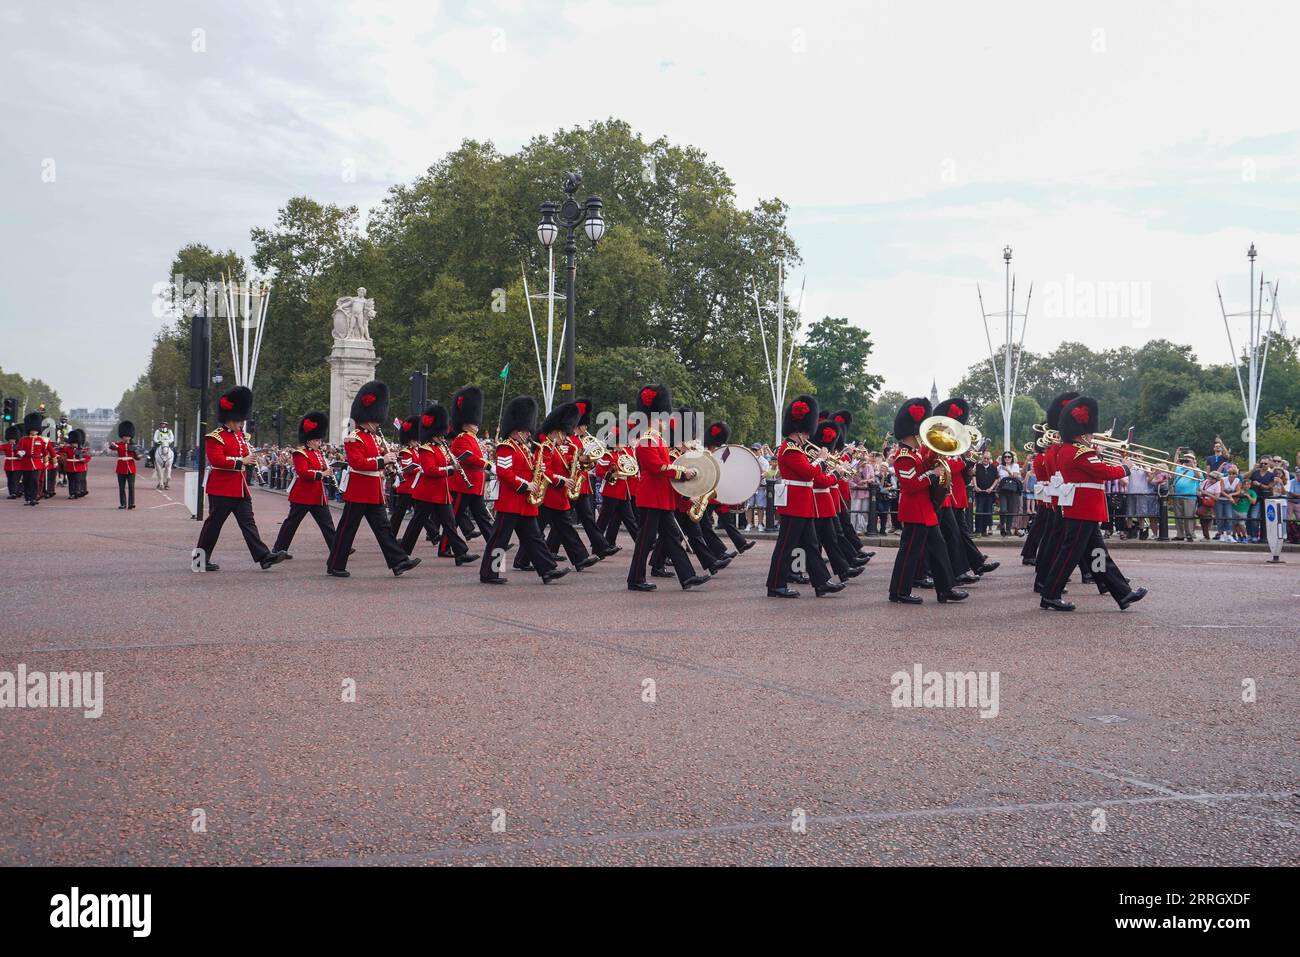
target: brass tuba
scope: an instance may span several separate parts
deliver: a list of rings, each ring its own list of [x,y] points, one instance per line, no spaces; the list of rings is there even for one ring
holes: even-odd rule
[[[963,456],[970,448],[971,438],[969,428],[954,418],[943,416],[931,416],[920,423],[918,437],[920,443],[938,456],[940,482],[932,491],[932,498],[937,506],[946,498],[952,483],[952,472],[946,458]]]

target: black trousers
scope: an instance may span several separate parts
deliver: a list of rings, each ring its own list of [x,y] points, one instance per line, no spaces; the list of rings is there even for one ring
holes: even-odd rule
[[[736,525],[736,512],[732,511],[722,512],[717,504],[710,504],[709,509],[710,515],[716,514],[718,518],[718,525],[726,534],[738,552],[743,546],[748,544],[748,540],[741,534]]]
[[[24,497],[27,502],[37,502],[42,497],[40,476],[44,474],[35,470],[21,472],[23,483],[23,491]]]
[[[1049,523],[1050,510],[1044,503],[1035,501],[1035,508],[1030,521],[1021,553],[1022,559],[1035,561],[1038,557],[1039,549]]]
[[[389,512],[389,518],[390,528],[394,536],[399,535],[402,522],[407,512],[412,506],[412,497],[410,493],[394,493]]]
[[[947,548],[938,526],[928,526],[917,523],[904,523],[897,554],[889,585],[889,596],[894,597],[909,595],[923,557],[927,559],[930,573],[934,579],[936,591],[941,594],[952,590],[954,577],[949,561]]]
[[[345,570],[356,534],[363,518],[369,525],[377,540],[386,563],[390,569],[409,558],[391,531],[384,504],[346,502],[327,562],[327,569]]]
[[[22,483],[22,472],[15,470],[5,472],[7,483],[9,497],[17,497],[23,494]]]
[[[796,570],[806,570],[807,575],[816,588],[824,587],[830,580],[830,573],[821,557],[821,546],[815,528],[815,519],[784,514],[779,517],[779,529],[770,564],[767,585],[768,589],[778,589],[791,579]],[[796,564],[801,564],[804,569],[796,569]]]
[[[949,555],[949,564],[955,577],[972,572],[983,564],[986,558],[974,543],[966,527],[965,512],[954,507],[944,507],[939,510],[940,527]]]
[[[1041,592],[1045,592],[1049,572],[1061,550],[1066,521],[1059,509],[1054,508],[1047,511],[1047,524],[1040,544],[1035,572],[1035,586]],[[1078,566],[1085,579],[1089,573],[1086,564],[1079,563]]]
[[[458,533],[454,514],[449,503],[434,503],[416,500],[412,517],[400,542],[400,547],[408,555],[413,551],[422,529],[427,528],[436,541],[440,534],[456,557],[468,554],[468,547]]]
[[[453,510],[462,533],[467,534],[476,526],[485,540],[490,537],[493,524],[493,519],[487,508],[482,495],[458,492],[453,494]]]
[[[312,505],[297,503],[290,503],[288,515],[282,524],[273,547],[273,551],[287,551],[301,522],[309,514],[314,518],[321,532],[328,550],[332,550],[336,532],[330,508],[326,504]]]
[[[646,567],[652,551],[662,540],[664,553],[672,560],[674,569],[681,584],[696,575],[688,555],[679,540],[680,536],[675,512],[667,509],[641,508],[640,513],[639,532],[630,565],[627,580],[629,584],[646,582]]]
[[[1131,589],[1128,582],[1111,558],[1106,548],[1097,522],[1060,517],[1059,521],[1060,529],[1060,546],[1048,569],[1042,597],[1059,599],[1074,567],[1091,572],[1100,593],[1109,593],[1118,603],[1127,597]]]
[[[125,506],[134,506],[135,502],[134,489],[135,491],[135,473],[128,474],[118,474],[117,477],[119,488],[119,497],[120,505]],[[225,496],[217,496],[217,498],[228,498]],[[209,499],[214,498],[209,495]]]
[[[601,554],[609,551],[612,546],[604,534],[597,521],[593,494],[588,492],[581,495],[572,502],[573,517],[577,519],[584,530],[593,552]]]
[[[856,530],[853,526],[851,509],[848,505],[844,503],[841,507],[838,517],[842,537],[855,552],[863,549],[863,543]]]
[[[56,493],[56,488],[58,473],[54,468],[47,468],[44,473],[45,483],[45,489],[44,493],[45,497],[54,497]]]
[[[674,522],[669,526],[661,525],[659,538],[655,543],[651,553],[650,566],[656,569],[664,568],[666,556],[671,558],[671,554],[667,551],[669,540],[680,543],[683,537],[706,570],[711,570],[720,558],[715,555],[702,534],[699,523],[692,522],[685,513],[674,511]]]
[[[839,533],[838,517],[824,516],[813,520],[819,542],[823,547],[830,566],[836,575],[843,578],[853,567],[849,564],[845,544]]]
[[[718,561],[728,557],[728,550],[715,530],[713,522],[714,506],[708,506],[700,522],[696,523],[707,546]]]
[[[570,509],[561,510],[542,505],[539,509],[539,526],[544,523],[549,530],[544,543],[551,552],[556,552],[561,545],[571,564],[576,567],[578,563],[590,557],[590,553],[582,542],[572,522]],[[517,557],[516,566],[521,568],[524,556]]]
[[[271,552],[260,537],[254,518],[251,496],[235,497],[208,494],[208,511],[196,547],[201,551],[205,562],[211,561],[222,527],[229,516],[233,515],[254,561],[260,562]],[[119,481],[125,476],[119,476]]]
[[[538,527],[536,517],[510,512],[497,512],[495,521],[485,546],[480,569],[480,581],[500,579],[511,536],[518,534],[521,553],[525,554],[538,576],[544,576],[557,569]]]
[[[636,513],[630,500],[605,497],[602,501],[598,522],[606,540],[612,547],[616,542],[620,527],[625,527],[634,540],[638,537],[639,531]]]

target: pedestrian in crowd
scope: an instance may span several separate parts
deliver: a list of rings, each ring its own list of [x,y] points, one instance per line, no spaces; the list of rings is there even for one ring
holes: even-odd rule
[[[1175,540],[1180,541],[1192,542],[1195,538],[1197,499],[1200,483],[1199,473],[1196,467],[1196,456],[1188,451],[1176,456],[1179,463],[1174,470],[1173,477],[1172,497],[1176,531]]]
[[[1263,540],[1263,521],[1265,502],[1272,490],[1274,476],[1269,459],[1261,456],[1255,464],[1254,468],[1244,480],[1248,492],[1253,493],[1253,498],[1247,516],[1247,528],[1248,540],[1252,543],[1258,543]]]
[[[772,468],[768,448],[758,443],[754,443],[751,448],[757,459],[763,479],[751,500],[746,512],[747,527],[761,531],[768,531],[765,522],[766,516],[768,480],[771,476]]]
[[[999,503],[999,521],[1000,533],[1003,537],[1013,533],[1013,518],[1018,511],[1024,487],[1021,470],[1012,451],[1008,450],[1003,452],[998,465],[999,482],[997,487]]]
[[[1207,471],[1219,471],[1222,475],[1231,459],[1230,453],[1220,437],[1216,436],[1211,454],[1207,457],[1206,464]]]
[[[1237,542],[1233,532],[1234,508],[1240,489],[1241,483],[1238,467],[1229,461],[1220,480],[1220,493],[1215,510],[1217,522],[1217,540],[1229,543]]]
[[[1223,491],[1222,476],[1219,471],[1211,471],[1201,483],[1198,492],[1196,515],[1200,522],[1203,539],[1207,541],[1211,540],[1210,526],[1215,519],[1217,506]]]
[[[981,455],[980,460],[974,471],[975,509],[975,535],[986,536],[991,529],[994,500],[997,496],[1000,473],[998,466],[993,463],[991,452],[986,449]]]
[[[1287,541],[1291,543],[1300,543],[1300,456],[1298,455],[1295,469],[1292,473],[1286,489],[1287,509]]]
[[[1248,484],[1248,478],[1242,478],[1237,495],[1234,501],[1234,527],[1233,534],[1236,542],[1250,542],[1250,515],[1258,500],[1258,492]]]
[[[1143,469],[1130,468],[1127,486],[1125,537],[1144,539],[1155,534],[1158,511],[1158,501],[1151,473]],[[1121,458],[1128,465],[1128,453],[1122,453]]]
[[[1036,509],[1038,479],[1033,469],[1034,457],[1030,454],[1022,464],[1022,477],[1024,484],[1021,500],[1021,508],[1017,523],[1017,532],[1023,536],[1028,536],[1028,524]]]
[[[878,483],[877,471],[873,461],[874,456],[866,456],[858,463],[857,470],[850,479],[851,514],[855,530],[871,532],[874,524],[874,516],[872,508]]]

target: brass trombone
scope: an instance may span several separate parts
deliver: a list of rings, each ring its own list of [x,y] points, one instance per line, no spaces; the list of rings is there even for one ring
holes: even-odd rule
[[[1091,443],[1102,460],[1108,464],[1126,466],[1147,472],[1165,472],[1172,475],[1180,468],[1187,470],[1198,481],[1204,481],[1208,475],[1208,471],[1192,466],[1182,465],[1169,458],[1166,451],[1114,438],[1109,429],[1107,432],[1093,434]]]

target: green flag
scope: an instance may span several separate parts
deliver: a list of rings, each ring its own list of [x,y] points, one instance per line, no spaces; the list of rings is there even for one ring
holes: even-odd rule
[[[503,368],[501,372],[499,377],[504,380],[508,379],[509,367],[508,361]]]

